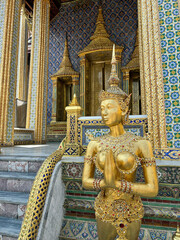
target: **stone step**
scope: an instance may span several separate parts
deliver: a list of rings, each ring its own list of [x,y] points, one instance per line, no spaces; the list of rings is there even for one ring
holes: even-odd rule
[[[39,157],[31,156],[33,157],[27,156],[16,156],[8,155],[10,156],[4,155],[0,155],[0,171],[17,172],[37,172],[44,161],[47,157],[48,156]]]
[[[21,192],[30,192],[34,179],[36,175],[36,173],[32,173],[16,172],[0,172],[0,191],[4,191]]]
[[[16,192],[14,192],[0,191],[0,216],[20,219],[24,218],[24,216],[29,195],[28,193]]]
[[[18,237],[20,230],[22,222],[22,220],[9,218],[5,217],[0,217],[0,236],[3,240],[5,239],[9,239],[13,238],[13,240],[18,238]]]

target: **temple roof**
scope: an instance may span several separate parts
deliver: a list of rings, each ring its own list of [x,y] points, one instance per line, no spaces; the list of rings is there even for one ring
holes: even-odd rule
[[[83,50],[79,52],[79,56],[84,55],[91,52],[108,50],[112,50],[113,45],[114,43],[109,39],[109,35],[106,30],[105,27],[105,23],[103,18],[102,9],[100,6],[99,11],[99,12],[96,24],[96,28],[94,33],[92,37],[91,35],[91,41],[88,46],[86,46]],[[122,51],[123,49],[123,47],[121,46],[116,46],[116,50],[118,51],[118,50]]]
[[[131,57],[131,59],[127,65],[123,67],[122,66],[122,70],[128,69],[131,70],[139,69],[140,68],[139,63],[139,41],[138,34],[139,36],[138,31],[137,29],[136,39],[134,51]]]
[[[73,69],[69,56],[68,47],[67,38],[65,41],[65,46],[63,56],[62,62],[61,62],[59,70],[54,74],[50,77],[53,79],[55,79],[59,77],[68,76],[72,76],[76,75],[79,76],[79,73]]]

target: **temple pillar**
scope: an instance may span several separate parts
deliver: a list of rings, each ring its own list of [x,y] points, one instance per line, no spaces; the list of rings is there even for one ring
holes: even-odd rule
[[[57,114],[57,84],[58,80],[57,78],[52,80],[53,86],[52,102],[52,118],[51,116],[52,120],[50,121],[55,122],[56,122]]]
[[[15,113],[15,101],[16,87],[17,65],[18,43],[19,31],[19,27],[20,13],[22,1],[20,0],[0,0],[0,27],[1,25],[0,35],[0,93],[0,144],[4,146],[12,146],[14,143],[14,135]]]
[[[140,60],[141,78],[142,90],[145,89],[146,107],[148,118],[148,132],[150,133],[154,148],[158,149],[162,149],[167,147],[166,127],[165,116],[164,92],[163,79],[162,63],[161,54],[161,49],[160,34],[159,21],[158,2],[155,0],[138,0],[138,16],[139,34]]]
[[[48,60],[49,38],[49,32],[50,10],[50,0],[34,0],[33,19],[32,42],[31,60],[30,65],[29,87],[28,96],[27,115],[26,128],[35,129],[35,143],[42,143],[46,142],[47,114],[47,94],[48,72]]]
[[[26,101],[27,101],[27,66],[28,48],[28,26],[27,21],[25,15],[25,2],[22,6],[21,10],[20,19],[20,23],[19,42],[18,63],[17,70],[17,84],[16,97],[21,100]]]
[[[85,109],[86,111],[85,106],[85,62],[86,62],[85,60],[85,56],[83,56],[80,61],[80,105],[83,109],[83,116],[85,113]]]
[[[125,91],[128,95],[129,93],[129,70],[125,70],[124,72],[123,70],[123,91]]]

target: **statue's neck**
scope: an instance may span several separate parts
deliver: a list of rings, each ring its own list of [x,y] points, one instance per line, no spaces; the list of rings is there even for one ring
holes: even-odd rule
[[[122,124],[121,122],[120,124],[113,126],[110,127],[110,135],[114,137],[118,137],[118,136],[126,133]]]

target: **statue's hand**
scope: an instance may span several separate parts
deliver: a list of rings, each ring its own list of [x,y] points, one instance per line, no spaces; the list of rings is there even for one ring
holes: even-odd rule
[[[104,171],[104,179],[107,186],[108,187],[115,187],[116,170],[116,168],[113,155],[111,148],[106,154],[106,157]]]

